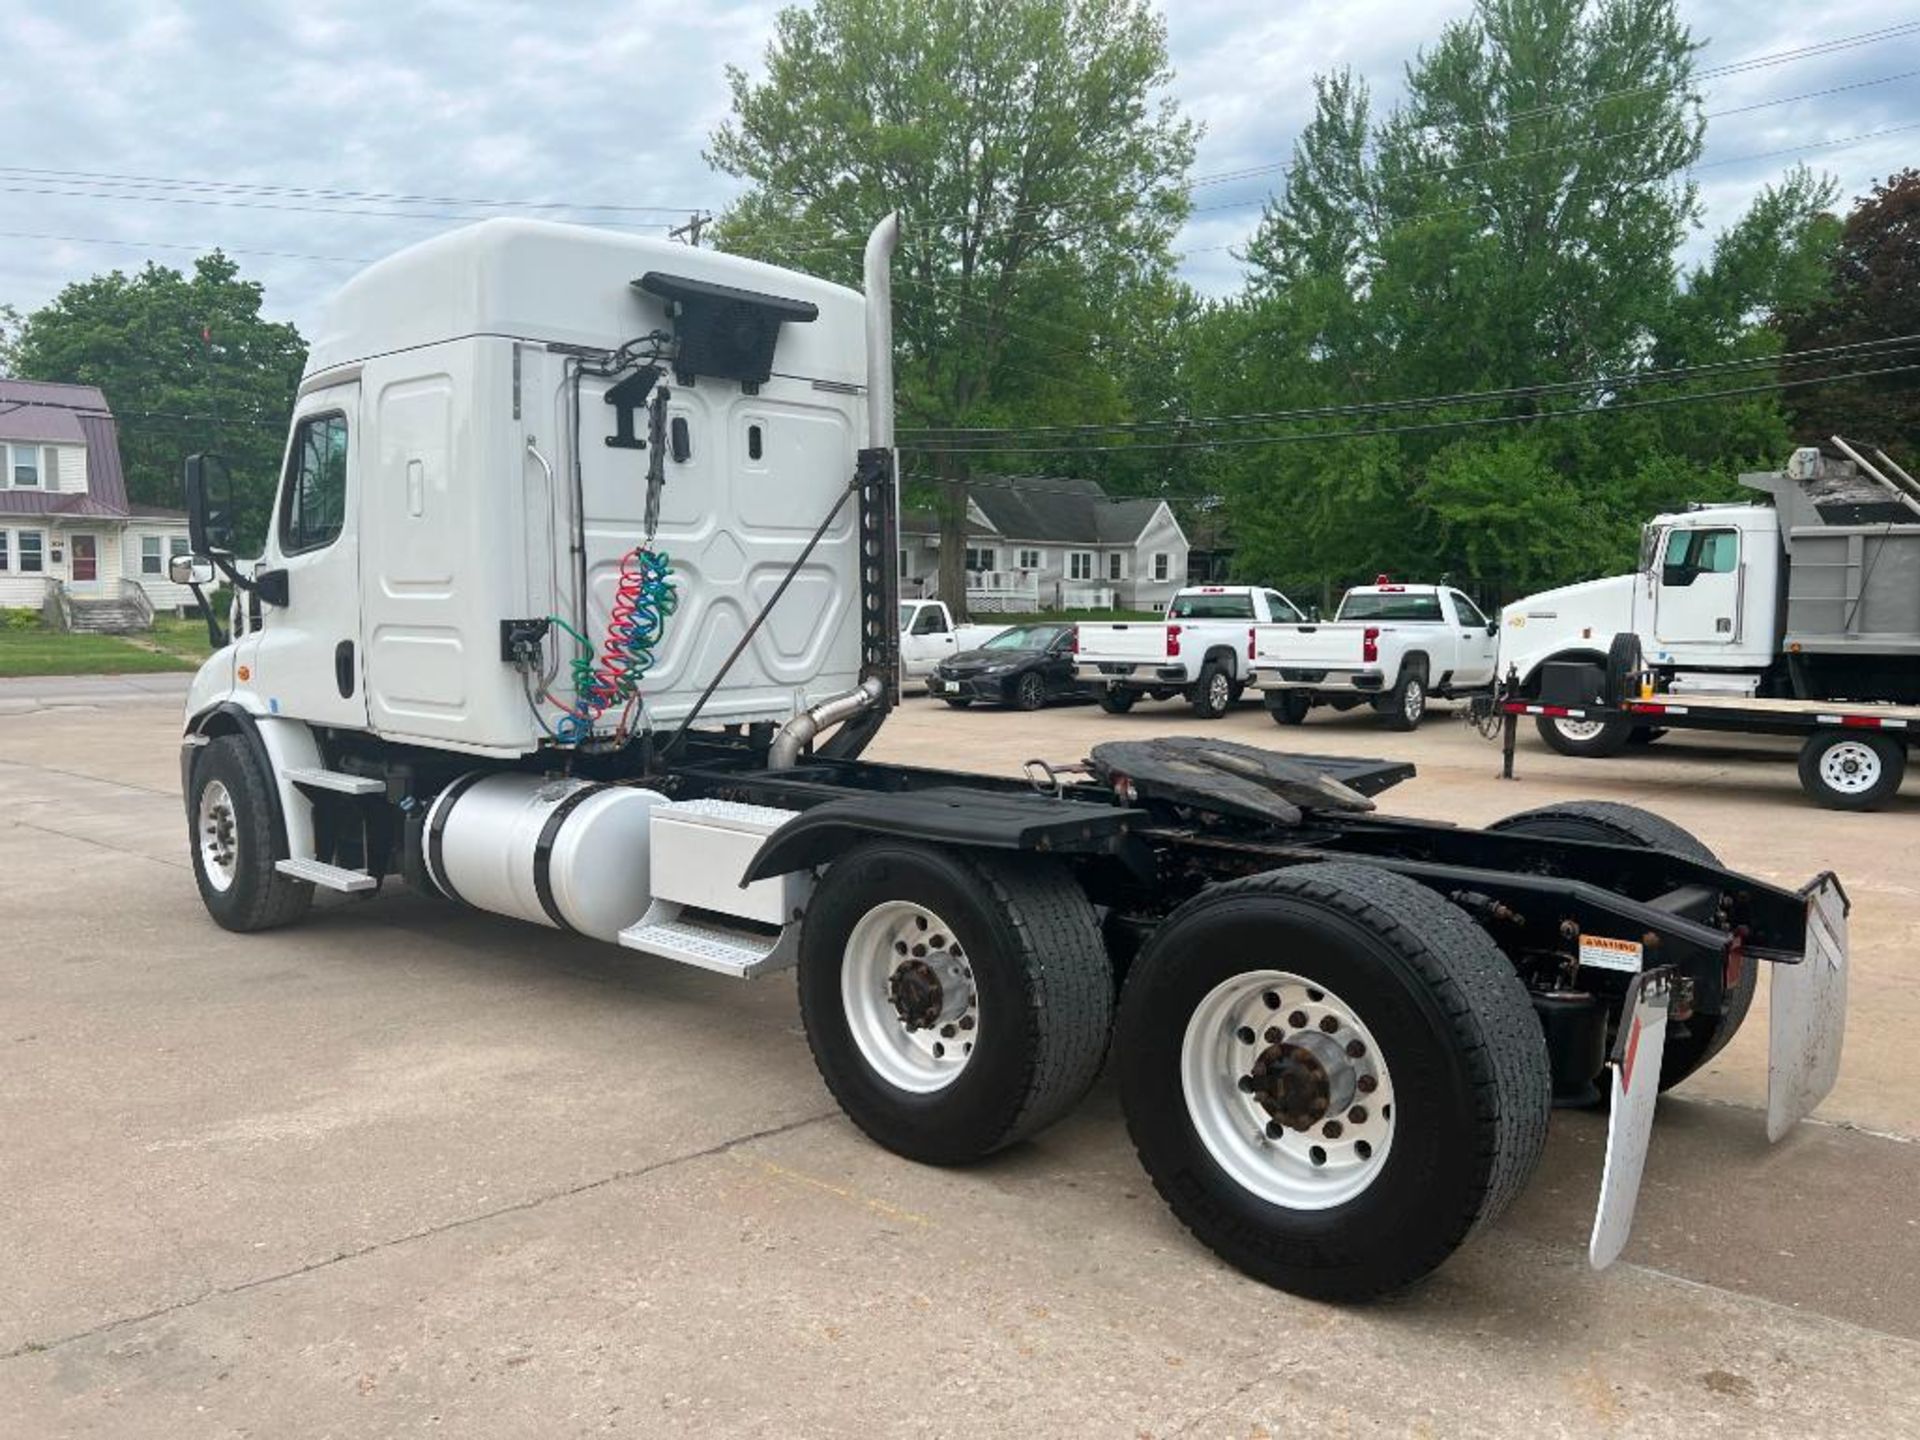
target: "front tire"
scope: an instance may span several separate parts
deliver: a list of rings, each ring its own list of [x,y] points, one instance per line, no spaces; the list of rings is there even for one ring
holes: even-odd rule
[[[1465,913],[1414,881],[1368,865],[1307,864],[1213,887],[1179,909],[1154,935],[1129,975],[1117,1034],[1123,1106],[1139,1156],[1164,1199],[1200,1241],[1247,1274],[1295,1293],[1331,1300],[1358,1300],[1404,1287],[1429,1273],[1518,1194],[1540,1157],[1551,1105],[1545,1042],[1524,988],[1504,955]]]
[[[798,973],[802,1020],[819,1073],[848,1117],[877,1143],[908,1158],[941,1166],[971,1162],[1037,1132],[1064,1114],[1091,1086],[1106,1052],[1113,1014],[1113,976],[1093,910],[1066,870],[1051,861],[985,856],[892,840],[875,840],[837,858],[815,890],[803,924]]]
[[[1880,808],[1898,792],[1904,776],[1906,752],[1902,743],[1875,730],[1817,730],[1803,745],[1797,770],[1804,793],[1825,808],[1848,811],[1868,811]]]
[[[1548,746],[1561,754],[1579,758],[1607,758],[1618,754],[1627,746],[1633,727],[1632,722],[1624,719],[1593,721],[1580,718],[1542,715],[1535,720],[1538,733]]]
[[[284,926],[302,917],[312,902],[312,885],[279,874],[274,865],[287,852],[273,805],[272,780],[251,743],[241,734],[218,735],[199,752],[191,772],[187,804],[191,852],[195,877],[205,908],[218,925],[232,931],[246,933]]]
[[[1491,831],[1517,833],[1540,838],[1609,843],[1663,850],[1716,867],[1721,863],[1713,851],[1689,831],[1662,816],[1621,802],[1575,801],[1545,806],[1508,816],[1487,827]],[[1691,1021],[1685,1034],[1668,1030],[1659,1089],[1667,1091],[1701,1069],[1731,1041],[1748,1015],[1757,985],[1758,962],[1746,958],[1740,974],[1726,994],[1721,1015]]]

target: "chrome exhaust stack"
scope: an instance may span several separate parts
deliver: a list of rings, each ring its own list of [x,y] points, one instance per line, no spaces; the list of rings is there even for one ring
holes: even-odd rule
[[[770,745],[766,762],[769,769],[792,768],[805,748],[824,730],[878,705],[885,694],[885,685],[879,677],[873,676],[865,680],[855,689],[817,704],[786,723],[775,736]]]
[[[901,233],[898,212],[890,212],[872,229],[864,251],[865,324],[867,376],[868,448],[892,450],[895,441],[891,261]]]

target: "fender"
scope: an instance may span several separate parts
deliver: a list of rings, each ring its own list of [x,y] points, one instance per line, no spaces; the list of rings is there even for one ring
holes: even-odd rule
[[[286,858],[314,858],[315,848],[312,801],[284,776],[290,768],[326,769],[311,729],[302,721],[269,716],[257,716],[232,699],[219,703],[188,722],[181,755],[183,804],[191,793],[193,758],[207,739],[226,734],[240,734],[253,748],[275,783],[269,798]]]
[[[1118,854],[1126,847],[1132,825],[1146,818],[1144,811],[1069,802],[1036,793],[977,792],[957,787],[937,787],[921,790],[848,795],[810,808],[784,824],[762,844],[740,880],[742,888],[760,879],[827,864],[863,839],[883,835],[966,848],[1056,854]]]

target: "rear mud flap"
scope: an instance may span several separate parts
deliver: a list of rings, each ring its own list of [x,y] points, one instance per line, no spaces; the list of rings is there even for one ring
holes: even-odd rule
[[[1637,975],[1628,992],[1613,1052],[1608,1061],[1611,1108],[1600,1196],[1589,1246],[1590,1263],[1595,1270],[1607,1268],[1622,1253],[1630,1233],[1647,1152],[1659,1087],[1672,991],[1673,971],[1662,968]]]
[[[1770,1141],[1779,1141],[1829,1093],[1837,1077],[1846,1019],[1849,903],[1836,878],[1828,872],[1803,890],[1808,903],[1806,952],[1800,963],[1774,965],[1770,979],[1767,1135]]]

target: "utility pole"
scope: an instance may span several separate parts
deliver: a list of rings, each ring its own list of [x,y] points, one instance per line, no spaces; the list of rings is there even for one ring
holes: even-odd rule
[[[704,211],[695,211],[684,224],[671,228],[669,234],[671,239],[681,240],[690,246],[699,247],[702,230],[713,221],[711,213]]]

